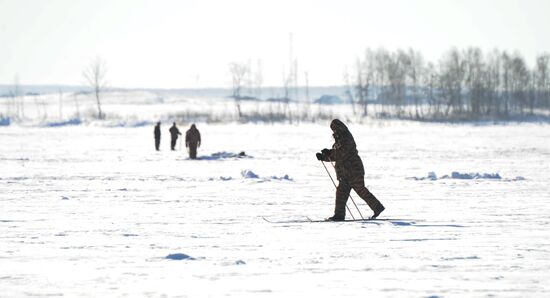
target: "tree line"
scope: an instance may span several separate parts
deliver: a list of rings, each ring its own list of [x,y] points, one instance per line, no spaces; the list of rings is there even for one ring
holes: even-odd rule
[[[470,47],[463,49],[452,48],[444,53],[437,62],[429,61],[423,57],[422,53],[411,48],[390,51],[383,48],[373,49],[367,48],[361,57],[356,58],[350,72],[344,72],[345,93],[356,117],[393,117],[405,119],[453,121],[515,119],[532,116],[550,118],[550,53],[539,53],[531,67],[519,52],[502,51],[497,49],[484,53],[480,48]],[[313,111],[309,97],[308,71],[304,72],[305,87],[299,87],[297,58],[290,54],[289,65],[282,71],[282,95],[265,99],[269,104],[267,111],[261,111],[258,104],[253,112],[243,110],[242,104],[248,100],[259,100],[262,96],[263,75],[261,60],[253,70],[252,63],[230,63],[229,68],[232,80],[232,97],[235,102],[237,119],[242,122],[249,118],[258,119],[261,113],[267,113],[269,118],[284,121],[315,119],[332,112],[330,107],[319,104],[317,114]],[[97,58],[82,72],[97,105],[97,119],[105,119],[101,103],[101,94],[106,90],[106,69],[104,60]],[[17,76],[9,99],[6,105],[6,117],[25,118],[25,108],[23,97]],[[59,114],[61,119],[61,103],[62,95],[60,90],[59,101]],[[78,115],[78,101],[76,92],[74,98]],[[39,112],[40,104],[35,94],[35,103]],[[45,103],[42,99],[42,107],[46,118]]]
[[[373,108],[376,116],[384,117],[389,116],[402,118],[444,120],[508,119],[514,116],[547,115],[550,110],[550,55],[546,53],[537,56],[533,67],[529,67],[523,56],[517,52],[511,53],[495,49],[487,53],[476,47],[461,49],[453,48],[444,53],[437,62],[427,61],[420,52],[412,49],[389,51],[383,48],[374,50],[367,47],[363,56],[356,59],[354,73],[345,75],[350,92],[355,98],[351,101],[359,104],[362,116],[367,116],[370,103],[377,103]]]

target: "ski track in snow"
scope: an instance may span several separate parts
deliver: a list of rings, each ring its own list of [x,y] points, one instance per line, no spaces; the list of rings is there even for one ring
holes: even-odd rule
[[[153,151],[152,126],[130,128],[81,126],[38,128],[0,127],[0,297],[58,296],[81,297],[139,296],[198,297],[336,297],[340,296],[361,297],[546,297],[550,296],[550,207],[548,203],[550,174],[550,131],[546,125],[473,126],[469,125],[396,124],[350,126],[365,166],[367,186],[387,207],[380,217],[393,219],[385,221],[334,223],[266,223],[261,217],[277,220],[322,219],[332,215],[335,189],[314,153],[332,144],[329,125],[198,125],[204,140],[198,155],[225,157],[190,161],[184,151],[170,152],[167,135],[163,135],[161,152]],[[498,173],[503,177],[527,177],[523,180],[489,179],[409,179],[420,173],[456,173]],[[214,153],[243,151],[254,158],[236,158]],[[365,203],[351,193],[364,216],[372,215]],[[357,217],[354,205],[348,205]]]

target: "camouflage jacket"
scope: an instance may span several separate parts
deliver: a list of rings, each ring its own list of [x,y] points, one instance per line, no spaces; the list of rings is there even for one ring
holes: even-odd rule
[[[186,141],[186,146],[190,146],[190,145],[194,146],[198,145],[200,146],[201,141],[201,137],[200,133],[198,129],[196,129],[195,125],[192,125],[190,129],[186,131],[186,136],[185,143]]]
[[[330,126],[333,131],[333,135],[335,142],[330,150],[323,155],[323,161],[336,161],[335,165],[337,177],[338,180],[344,180],[351,181],[360,177],[363,177],[365,173],[362,161],[358,154],[356,147],[356,144],[353,137],[344,123],[337,119],[332,121]]]

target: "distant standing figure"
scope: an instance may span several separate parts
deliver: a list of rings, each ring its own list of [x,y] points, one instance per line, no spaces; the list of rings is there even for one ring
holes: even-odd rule
[[[160,141],[161,136],[160,125],[162,123],[158,122],[157,123],[155,126],[154,130],[155,146],[156,150],[159,151]]]
[[[176,143],[178,138],[178,135],[182,135],[181,134],[179,130],[176,126],[176,123],[174,122],[172,127],[169,130],[169,131],[171,135],[171,149],[172,151],[175,150]]]
[[[189,155],[191,159],[196,159],[197,155],[197,147],[200,147],[201,143],[201,136],[199,131],[193,123],[190,128],[186,133],[186,139],[185,141],[186,145],[189,149]]]

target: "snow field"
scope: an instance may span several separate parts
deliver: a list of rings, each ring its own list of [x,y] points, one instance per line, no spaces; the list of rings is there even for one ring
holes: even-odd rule
[[[329,217],[333,211],[334,187],[314,153],[333,144],[329,125],[210,125],[197,123],[204,140],[198,156],[208,157],[217,152],[245,152],[254,158],[227,158],[188,160],[185,151],[169,151],[168,123],[163,123],[161,152],[154,152],[153,127],[109,128],[88,125],[48,128],[0,127],[0,297],[56,296],[85,297],[113,296],[182,297],[335,297],[397,297],[544,297],[550,294],[550,237],[549,226],[550,132],[547,126],[530,124],[493,126],[423,124],[403,122],[378,121],[363,125],[349,125],[365,165],[367,186],[387,208],[380,217],[393,219],[382,222],[271,224],[262,220],[262,216],[276,220]],[[424,176],[428,173],[497,173],[503,178],[525,177],[517,181],[502,179],[459,179],[415,180],[407,178]],[[366,204],[351,192],[364,217],[372,215]],[[242,173],[248,170],[260,177],[247,179]],[[273,179],[287,175],[292,179]],[[326,164],[333,175],[332,165]]]

